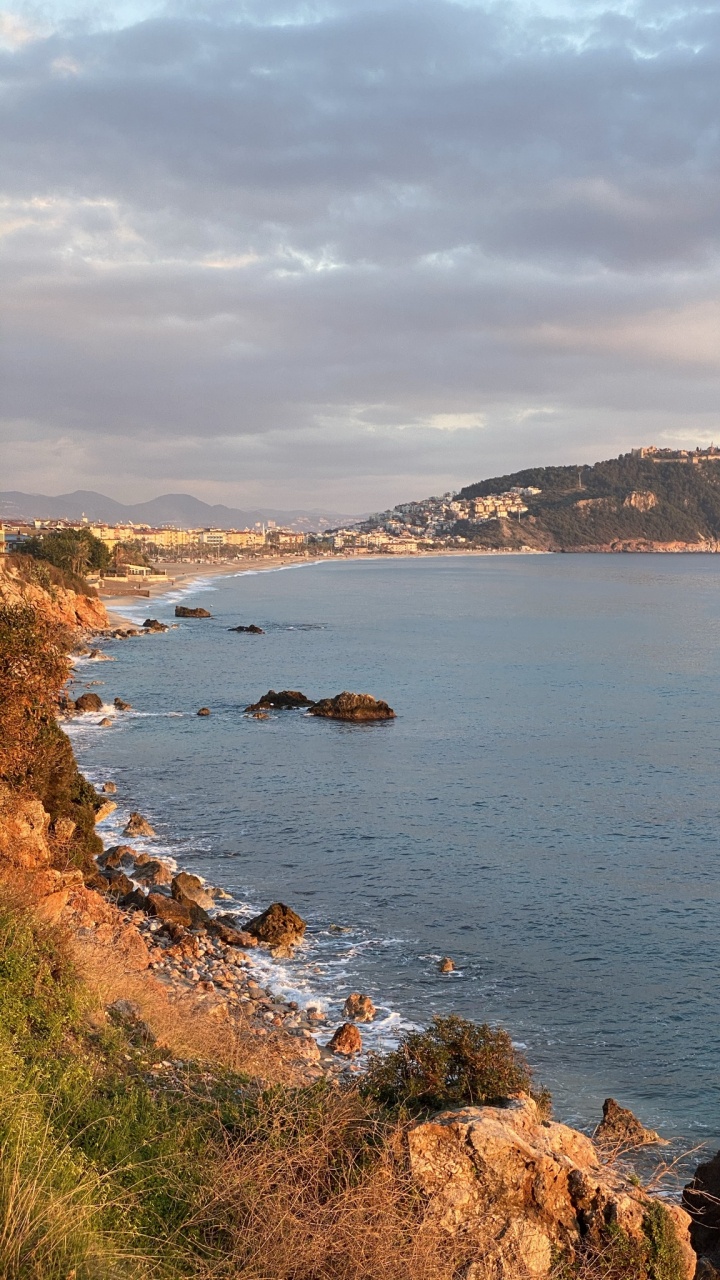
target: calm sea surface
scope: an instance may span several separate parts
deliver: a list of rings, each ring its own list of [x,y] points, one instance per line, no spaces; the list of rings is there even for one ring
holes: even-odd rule
[[[104,680],[103,698],[124,697],[136,709],[103,730],[92,722],[70,729],[82,766],[93,779],[118,782],[121,819],[134,807],[150,817],[160,840],[149,845],[230,890],[249,911],[280,898],[310,921],[307,947],[298,961],[273,968],[276,987],[322,1005],[336,1021],[348,990],[368,991],[382,1011],[366,1042],[387,1045],[403,1025],[423,1023],[440,1010],[505,1024],[553,1092],[558,1114],[577,1123],[596,1122],[603,1097],[611,1093],[664,1133],[716,1140],[720,1132],[720,564],[715,556],[481,556],[325,563],[200,582],[182,598],[213,610],[211,621],[185,621],[167,634],[106,645],[116,664],[84,663],[78,681]],[[387,699],[399,714],[395,722],[355,727],[285,711],[260,722],[243,716],[243,707],[269,689],[298,688],[313,698],[356,689]],[[150,604],[150,614],[171,622],[178,594]],[[459,973],[439,976],[437,957],[452,955]],[[237,623],[262,625],[264,636],[232,634]],[[117,841],[118,823],[103,828],[108,844]],[[209,720],[194,715],[203,704],[213,709]],[[148,604],[128,607],[142,621]]]

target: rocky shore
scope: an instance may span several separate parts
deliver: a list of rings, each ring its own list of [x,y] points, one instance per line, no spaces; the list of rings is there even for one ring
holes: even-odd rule
[[[0,878],[40,921],[62,931],[80,973],[99,1003],[94,1015],[99,1032],[121,1021],[144,1041],[165,1046],[145,1076],[179,1090],[187,1063],[215,1061],[261,1083],[307,1088],[324,1082],[340,1096],[361,1070],[362,1028],[377,1015],[369,996],[353,991],[345,1001],[344,1022],[331,1033],[321,1009],[277,997],[267,976],[269,963],[291,956],[303,945],[305,922],[288,906],[277,901],[250,919],[228,906],[229,895],[143,847],[156,836],[142,812],[124,810],[123,843],[102,847],[96,832],[82,829],[89,811],[95,827],[131,800],[111,780],[97,793],[78,773],[66,740],[64,761],[70,800],[65,810],[58,808],[51,788],[42,796],[0,784]],[[413,1194],[439,1238],[456,1244],[465,1261],[451,1273],[467,1280],[515,1280],[558,1276],[642,1280],[714,1280],[716,1276],[713,1229],[706,1210],[716,1191],[715,1165],[702,1165],[682,1207],[653,1198],[617,1155],[659,1139],[610,1098],[595,1139],[551,1120],[540,1098],[514,1086],[505,1092],[488,1094],[479,1105],[441,1107],[398,1130]],[[280,710],[321,706],[320,716],[360,711],[347,718],[391,718],[392,709],[366,695],[340,695],[326,707],[288,690],[262,698],[257,706]],[[100,604],[93,601],[89,623],[86,605],[62,599],[63,625],[83,628],[86,646],[102,635],[137,632],[136,628],[109,629]],[[62,703],[60,716],[83,716],[103,710],[86,693]],[[422,1055],[414,1061],[412,1034],[400,1045],[398,1075],[426,1070]],[[121,716],[131,708],[118,696],[113,709]],[[34,599],[34,607],[52,609],[53,600]],[[452,972],[452,958],[442,957],[441,971]],[[430,1070],[443,1074],[433,1058]]]

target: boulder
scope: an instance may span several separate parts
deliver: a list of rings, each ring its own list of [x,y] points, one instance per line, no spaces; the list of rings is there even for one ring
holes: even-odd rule
[[[563,1124],[545,1121],[531,1097],[521,1095],[505,1103],[443,1112],[410,1130],[408,1140],[411,1176],[428,1200],[429,1212],[448,1234],[460,1233],[477,1244],[478,1260],[467,1276],[492,1275],[493,1280],[517,1280],[518,1276],[547,1277],[554,1274],[559,1256],[572,1260],[585,1241],[602,1247],[609,1231],[621,1230],[634,1240],[647,1242],[643,1227],[650,1207],[659,1204],[619,1170],[601,1162],[592,1140]],[[696,1258],[689,1244],[689,1216],[676,1206],[666,1206],[669,1226],[677,1238],[681,1260],[672,1280],[692,1280]]]
[[[349,994],[345,1002],[343,1011],[346,1017],[357,1022],[368,1022],[373,1020],[376,1012],[375,1006],[369,996],[356,992]]]
[[[94,819],[96,824],[103,822],[108,817],[117,810],[117,803],[113,801],[107,800],[100,804],[95,813]]]
[[[104,717],[99,723],[99,727],[111,727],[113,723],[112,719],[108,717]]]
[[[201,717],[205,717],[210,716],[211,713],[209,708],[203,707],[197,711],[197,715]]]
[[[169,629],[167,625],[156,619],[147,618],[143,624],[143,628],[145,631],[156,632],[164,632]]]
[[[108,781],[101,786],[100,790],[105,794],[117,794],[117,786],[114,782]]]
[[[720,1271],[720,1151],[709,1160],[700,1163],[691,1182],[685,1186],[682,1199],[683,1207],[690,1213],[692,1220],[690,1231],[692,1243],[698,1255]]]
[[[272,904],[262,913],[244,925],[244,931],[255,937],[260,941],[271,946],[294,946],[302,940],[307,923],[290,908],[280,902]]]
[[[439,972],[444,973],[454,972],[456,968],[454,961],[448,956],[443,956],[438,963]]]
[[[119,845],[108,848],[98,855],[97,860],[97,864],[101,869],[123,867],[131,867],[135,859],[135,851],[131,846],[123,845]]]
[[[115,696],[114,701],[114,706],[116,710],[121,711],[126,711],[132,709],[131,704],[122,700],[121,698]]]
[[[285,690],[278,692],[270,690],[256,702],[246,707],[245,712],[256,712],[267,708],[280,709],[294,709],[314,706],[312,701],[299,691]]]
[[[212,616],[210,612],[200,607],[192,608],[179,605],[176,605],[174,612],[176,618],[211,618]]]
[[[132,812],[122,834],[128,837],[155,837],[155,831],[143,816],[137,812]]]
[[[345,691],[332,698],[322,699],[310,708],[309,714],[324,718],[361,722],[385,720],[395,718],[395,713],[386,702],[376,699],[368,694],[358,694]]]
[[[136,858],[132,870],[133,878],[140,883],[149,886],[166,886],[171,884],[173,874],[169,865],[163,860],[147,858]]]
[[[158,892],[151,891],[147,896],[144,904],[149,914],[154,916],[167,925],[178,926],[182,928],[189,928],[193,922],[191,912],[188,908],[171,897]]]
[[[57,842],[61,844],[68,844],[72,839],[75,833],[77,826],[76,822],[68,816],[59,816],[53,824],[53,833]]]
[[[343,1024],[337,1029],[326,1047],[332,1053],[343,1056],[352,1056],[362,1051],[362,1037],[357,1027],[353,1023],[349,1022]]]
[[[261,634],[265,634],[262,628],[254,624],[251,624],[247,626],[236,626],[227,630],[238,633]]]
[[[622,1107],[612,1098],[607,1098],[603,1104],[603,1118],[593,1135],[597,1145],[606,1150],[619,1151],[663,1142],[658,1133],[644,1127],[631,1110]]]
[[[96,693],[85,693],[75,700],[74,707],[77,712],[81,713],[98,712],[102,710],[102,699]]]
[[[227,923],[220,917],[209,920],[209,930],[224,943],[229,946],[248,948],[256,947],[258,943],[257,939],[247,932]]]
[[[183,871],[172,878],[171,885],[171,892],[174,899],[189,907],[198,906],[207,909],[214,907],[214,899],[204,886],[199,877]]]
[[[134,892],[135,886],[132,879],[121,869],[106,868],[105,874],[110,883],[110,889],[113,894],[123,897]]]

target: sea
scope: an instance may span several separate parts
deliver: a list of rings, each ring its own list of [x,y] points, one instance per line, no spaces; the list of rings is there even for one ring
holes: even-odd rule
[[[368,992],[379,1009],[377,1020],[362,1031],[367,1049],[387,1050],[403,1032],[449,1012],[507,1028],[554,1099],[556,1116],[591,1129],[610,1094],[677,1144],[718,1143],[720,1130],[720,559],[710,555],[480,555],[312,562],[199,579],[156,600],[123,602],[123,613],[140,623],[149,615],[173,624],[177,602],[210,609],[211,620],[181,620],[167,633],[103,644],[112,663],[79,660],[74,689],[97,688],[114,723],[102,728],[96,715],[68,727],[81,767],[94,782],[116,781],[120,808],[100,829],[107,844],[117,843],[130,809],[150,819],[158,839],[137,843],[225,888],[243,920],[279,899],[308,920],[307,940],[295,959],[276,962],[253,953],[269,986],[281,994],[321,1008],[335,1027],[349,991]],[[314,699],[351,689],[387,700],[398,714],[393,721],[355,726],[284,710],[254,720],[243,709],[270,689],[297,689]],[[437,960],[451,956],[457,971],[441,975]],[[262,636],[233,632],[237,624],[261,626]],[[130,701],[133,711],[115,714],[113,697]]]

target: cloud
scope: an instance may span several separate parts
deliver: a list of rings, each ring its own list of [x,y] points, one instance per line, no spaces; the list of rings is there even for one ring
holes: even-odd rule
[[[720,105],[720,14],[700,5],[459,4],[444,0],[288,4],[123,6],[93,13],[79,7],[17,13],[0,32],[20,31],[0,54],[0,170],[6,175],[0,210],[0,246],[6,283],[3,413],[15,487],[100,487],[126,497],[180,486],[223,500],[368,508],[451,485],[511,467],[575,457],[585,461],[663,434],[706,433],[717,401],[720,325],[718,116]]]

